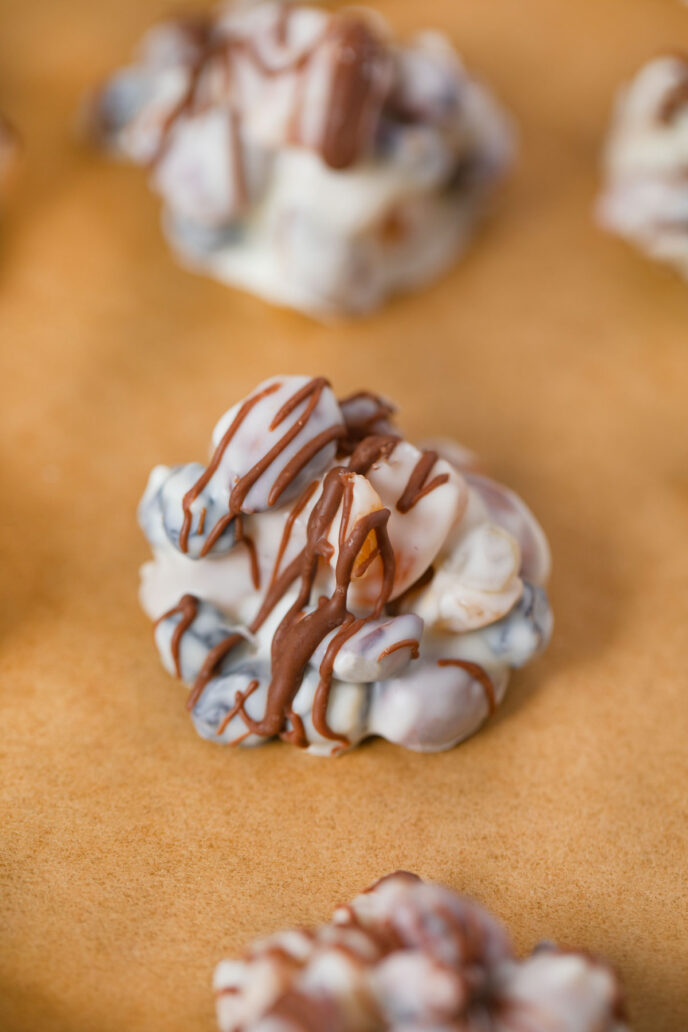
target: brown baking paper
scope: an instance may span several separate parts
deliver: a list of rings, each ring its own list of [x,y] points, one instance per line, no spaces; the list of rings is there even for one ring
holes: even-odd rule
[[[641,1032],[675,1032],[688,1026],[687,854],[688,598],[688,285],[597,230],[592,219],[600,146],[615,86],[658,50],[688,42],[688,11],[672,0],[386,0],[375,4],[401,34],[431,24],[443,27],[516,114],[522,134],[517,172],[467,260],[433,287],[361,322],[325,327],[177,269],[158,229],[158,206],[141,173],[91,153],[69,134],[82,90],[125,59],[146,25],[173,6],[154,0],[3,0],[0,40],[0,104],[24,132],[23,178],[5,213],[0,270],[2,560],[0,564],[1,796],[0,1028],[9,1032],[200,1032],[214,1028],[210,981],[213,965],[257,936],[297,922],[319,922],[374,878],[402,866],[476,896],[510,924],[519,949],[546,937],[606,954],[624,976],[633,1025]],[[162,670],[137,601],[137,569],[147,554],[134,511],[151,465],[204,458],[213,423],[230,404],[275,372],[326,373],[341,394],[366,385],[397,399],[409,435],[452,434],[479,452],[494,475],[522,493],[542,520],[553,545],[556,634],[546,657],[514,677],[507,702],[487,729],[449,754],[422,757],[376,741],[338,760],[315,759],[280,743],[252,751],[224,751],[198,739],[184,710],[184,690]]]

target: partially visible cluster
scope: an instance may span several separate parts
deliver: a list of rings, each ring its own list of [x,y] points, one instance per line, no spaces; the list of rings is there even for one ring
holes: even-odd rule
[[[605,226],[635,244],[652,257],[672,264],[688,277],[688,56],[668,55],[654,59],[644,66],[619,97],[606,151],[606,182],[599,206],[600,219]]]
[[[91,133],[108,149],[150,169],[153,188],[164,198],[166,230],[177,252],[195,267],[272,300],[316,314],[370,311],[392,292],[415,287],[437,275],[464,244],[483,199],[510,160],[512,145],[510,126],[488,93],[465,73],[449,42],[436,33],[423,33],[408,47],[393,43],[379,14],[359,8],[334,12],[310,4],[265,0],[257,3],[224,5],[208,17],[164,23],[146,34],[134,64],[115,75],[91,101],[89,117]]]
[[[464,453],[446,444],[423,450],[404,440],[392,422],[393,406],[373,393],[361,392],[339,402],[325,379],[283,375],[266,381],[222,417],[214,430],[211,462],[154,469],[139,510],[140,523],[153,549],[154,560],[143,568],[142,604],[156,623],[155,638],[164,666],[191,687],[187,705],[199,734],[222,744],[256,745],[276,736],[317,754],[333,755],[373,734],[422,752],[449,748],[476,731],[503,698],[511,668],[522,666],[546,646],[553,623],[544,587],[549,571],[549,553],[544,534],[528,509],[513,493],[476,472],[459,470]]]
[[[16,165],[19,147],[18,138],[16,131],[7,119],[0,115],[0,199],[5,192],[9,183]]]
[[[403,871],[381,880],[349,904],[336,910],[330,923],[317,928],[285,931],[255,943],[242,960],[220,962],[214,976],[217,1018],[220,1032],[488,1032],[627,1032],[619,982],[609,966],[583,953],[543,945],[522,961],[515,958],[504,929],[484,908],[469,900]]]

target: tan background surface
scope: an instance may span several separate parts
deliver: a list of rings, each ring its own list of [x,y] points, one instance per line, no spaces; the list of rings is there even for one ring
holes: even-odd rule
[[[112,166],[71,142],[68,125],[82,88],[124,58],[147,23],[169,7],[161,0],[1,0],[0,98],[24,129],[28,149],[23,178],[4,221],[0,276],[2,503],[0,658],[2,701],[0,1027],[8,1032],[199,1032],[213,1028],[209,980],[214,963],[255,936],[293,922],[315,922],[379,875],[402,865],[480,897],[511,924],[519,949],[546,937],[604,952],[623,972],[635,1027],[642,1032],[683,1032],[688,1026],[687,846],[688,404],[688,287],[596,230],[591,220],[598,149],[614,84],[660,47],[688,45],[688,11],[667,0],[387,0],[376,4],[402,32],[433,23],[444,27],[513,108],[523,129],[521,163],[496,216],[465,263],[433,288],[359,325],[325,328],[176,269],[157,230],[157,205],[138,170]],[[410,434],[452,433],[480,452],[493,472],[527,497],[550,533],[555,559],[556,638],[545,659],[515,678],[507,703],[490,728],[452,753],[426,758],[375,742],[338,761],[317,760],[278,744],[251,753],[216,750],[196,737],[185,713],[182,690],[161,670],[136,599],[137,568],[147,552],[134,520],[134,506],[152,464],[203,457],[215,418],[260,379],[281,371],[326,372],[341,393],[368,384],[398,399]]]

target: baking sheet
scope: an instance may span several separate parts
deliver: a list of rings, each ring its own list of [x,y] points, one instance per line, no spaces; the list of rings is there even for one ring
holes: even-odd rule
[[[478,896],[511,925],[519,949],[546,937],[605,953],[622,971],[636,1030],[675,1032],[688,1026],[687,847],[688,404],[688,286],[597,230],[591,218],[600,142],[615,84],[659,49],[688,43],[688,11],[670,0],[386,0],[375,4],[403,34],[431,23],[443,27],[514,110],[522,132],[519,168],[467,261],[432,287],[361,323],[324,327],[184,272],[174,265],[159,232],[157,206],[139,170],[113,165],[76,144],[68,131],[81,91],[124,59],[149,21],[172,7],[157,0],[2,0],[0,105],[20,123],[27,143],[23,178],[4,218],[0,264],[0,528],[1,799],[0,1026],[10,1032],[186,1032],[213,1028],[210,977],[215,961],[281,925],[319,921],[373,879],[401,866]],[[147,554],[133,512],[151,465],[203,457],[215,418],[262,379],[276,372],[326,373],[341,394],[368,385],[397,399],[409,435],[452,434],[480,453],[491,472],[521,492],[544,522],[553,546],[556,636],[546,657],[514,678],[508,700],[488,729],[452,753],[424,758],[375,741],[338,761],[318,760],[279,744],[251,752],[225,752],[197,739],[184,710],[184,692],[161,669],[136,599],[137,567]]]

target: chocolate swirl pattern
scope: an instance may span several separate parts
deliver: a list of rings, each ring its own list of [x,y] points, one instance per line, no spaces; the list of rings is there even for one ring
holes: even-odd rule
[[[337,909],[329,923],[313,929],[286,930],[255,943],[240,960],[220,962],[215,972],[214,987],[219,1032],[383,1032],[388,1029],[398,1032],[590,1032],[627,1032],[622,992],[616,973],[604,962],[584,953],[544,944],[522,960],[515,957],[503,926],[479,904],[404,871],[382,879],[350,903]]]
[[[358,8],[333,12],[315,5],[264,0],[256,4],[224,6],[205,18],[168,22],[147,33],[134,63],[117,74],[89,101],[87,119],[90,134],[100,145],[150,169],[152,185],[165,201],[165,228],[176,251],[187,263],[274,301],[318,315],[367,311],[382,303],[389,293],[414,287],[434,277],[460,250],[489,192],[510,161],[512,145],[510,126],[487,92],[466,74],[447,40],[427,32],[408,45],[395,44],[378,14]]]
[[[366,391],[338,403],[326,379],[291,376],[269,379],[223,416],[215,429],[210,463],[154,470],[139,510],[140,522],[153,548],[154,560],[143,569],[142,603],[156,622],[155,637],[165,668],[191,686],[187,704],[200,735],[225,744],[257,744],[275,737],[315,753],[335,756],[372,733],[424,752],[447,748],[473,733],[495,710],[504,695],[509,668],[522,665],[545,646],[552,628],[544,587],[550,561],[544,535],[527,508],[512,493],[473,473],[465,476],[436,449],[423,451],[408,443],[392,425],[393,405]]]

